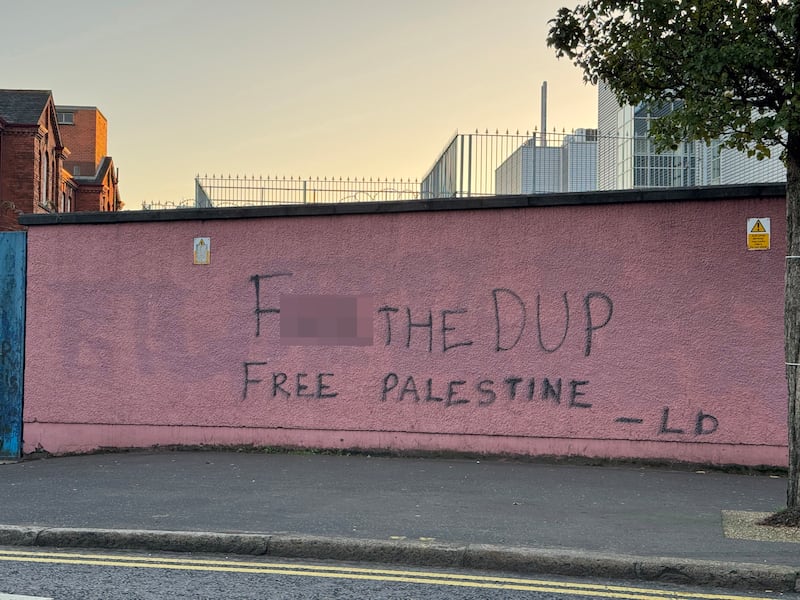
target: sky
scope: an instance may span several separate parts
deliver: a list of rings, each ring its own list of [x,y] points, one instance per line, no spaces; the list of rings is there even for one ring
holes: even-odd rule
[[[548,129],[567,130],[597,126],[597,89],[583,82],[581,71],[546,46],[548,22],[562,5],[574,6],[573,0],[126,0],[20,1],[1,0],[4,25],[0,43],[0,89],[51,89],[57,105],[97,106],[108,120],[108,149],[120,174],[120,190],[127,209],[140,209],[142,202],[177,203],[194,195],[194,176],[210,174],[260,176],[422,178],[455,132],[532,130],[540,125],[541,82],[548,81]]]

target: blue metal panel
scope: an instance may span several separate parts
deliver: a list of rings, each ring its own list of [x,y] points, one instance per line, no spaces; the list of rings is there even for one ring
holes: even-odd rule
[[[26,234],[22,232],[2,232],[0,236],[0,459],[18,459],[21,454],[24,348],[26,253]]]

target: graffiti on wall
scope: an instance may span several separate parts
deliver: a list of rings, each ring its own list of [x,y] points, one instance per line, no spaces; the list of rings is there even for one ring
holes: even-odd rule
[[[562,354],[586,358],[596,354],[599,339],[613,331],[615,305],[610,293],[594,290],[549,294],[546,299],[539,293],[527,298],[511,288],[493,288],[476,297],[492,309],[476,318],[470,306],[427,307],[423,310],[406,305],[379,301],[369,296],[297,295],[283,294],[294,274],[288,271],[253,275],[249,279],[254,300],[252,330],[254,338],[264,338],[267,324],[278,325],[281,346],[371,346],[390,353],[410,352],[458,358],[473,353],[501,356],[527,355],[538,352],[548,355]],[[554,409],[588,411],[596,407],[590,379],[565,376],[532,376],[520,373],[506,373],[492,377],[480,377],[473,380],[404,372],[398,369],[382,373],[371,384],[375,401],[386,405],[412,403],[452,408],[470,406],[486,409],[514,402],[543,403]],[[340,397],[335,373],[276,370],[267,360],[243,361],[242,401],[281,399],[335,400]],[[629,428],[641,427],[658,436],[709,436],[719,431],[719,418],[700,410],[687,422],[674,423],[668,406],[661,408],[657,421],[630,414],[613,416],[612,423]]]

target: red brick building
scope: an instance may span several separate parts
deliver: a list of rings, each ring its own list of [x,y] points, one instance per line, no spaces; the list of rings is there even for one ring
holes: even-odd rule
[[[121,210],[122,204],[119,194],[117,173],[111,158],[106,156],[107,124],[105,117],[95,108],[82,107],[78,110],[56,110],[51,91],[39,90],[0,90],[0,230],[21,229],[16,218],[21,213]],[[78,122],[59,124],[59,111],[62,121],[79,114]],[[66,140],[74,143],[77,151],[73,159]]]
[[[52,95],[49,91],[9,90],[0,90],[0,230],[19,229],[16,216],[20,212],[51,212],[55,209],[62,190],[61,167],[66,151],[60,138]]]
[[[63,168],[76,186],[72,211],[113,211],[122,209],[122,204],[118,189],[117,174],[112,158],[107,155],[107,118],[95,107],[58,105],[56,111],[61,137],[70,154],[64,161]]]

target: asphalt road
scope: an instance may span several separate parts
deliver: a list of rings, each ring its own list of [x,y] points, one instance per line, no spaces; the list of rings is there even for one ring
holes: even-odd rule
[[[667,596],[701,600],[715,600],[714,593],[725,594],[727,600],[761,598],[788,600],[800,598],[797,594],[732,595],[724,590],[696,590],[684,587],[636,584],[610,581],[521,577],[517,575],[433,569],[418,569],[346,563],[273,560],[254,558],[116,552],[54,551],[49,552],[0,547],[0,592],[63,600],[240,599],[332,599],[341,598],[453,600],[522,600],[560,600],[598,598],[662,599]]]

